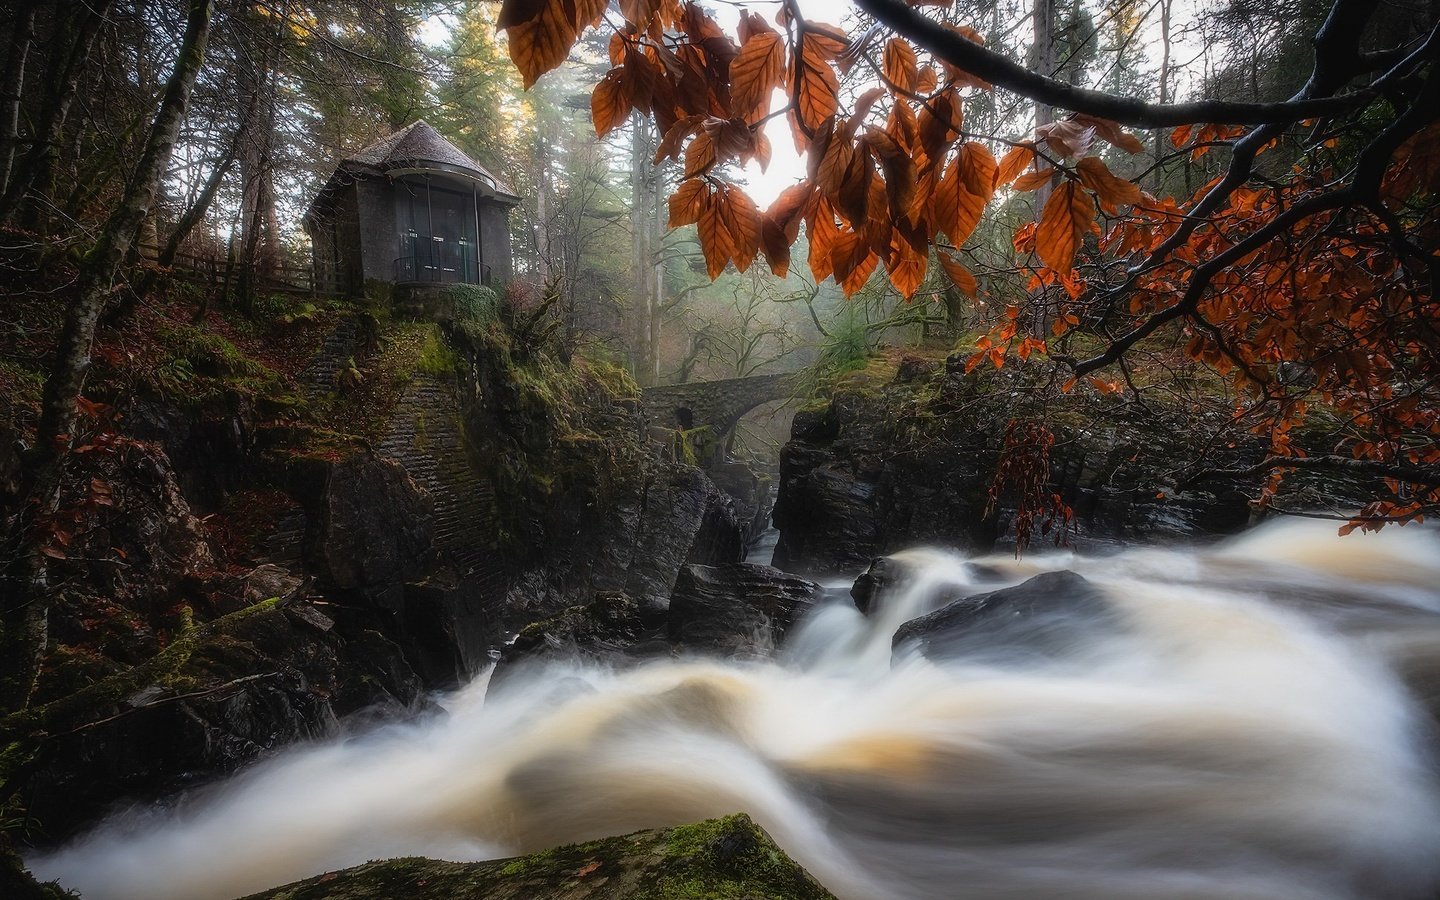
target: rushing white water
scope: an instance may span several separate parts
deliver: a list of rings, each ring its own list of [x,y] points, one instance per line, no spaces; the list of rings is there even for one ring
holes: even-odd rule
[[[1440,540],[1415,528],[1339,539],[1332,525],[1290,523],[1204,550],[1137,549],[1106,558],[986,558],[980,567],[938,551],[911,551],[904,560],[917,574],[867,618],[840,603],[815,610],[773,665],[700,660],[655,663],[620,673],[553,663],[520,673],[489,697],[484,678],[444,700],[448,714],[338,742],[296,748],[165,810],[122,814],[73,846],[30,861],[36,873],[79,889],[91,900],[220,900],[374,858],[413,854],[464,860],[510,855],[583,839],[747,811],[793,856],[842,898],[1428,898],[1440,887],[1440,802],[1431,756],[1435,724],[1415,696],[1440,669]],[[889,649],[896,627],[946,600],[1063,567],[1078,571],[1104,590],[1106,613],[1088,627],[1062,629],[1059,651],[930,659]]]

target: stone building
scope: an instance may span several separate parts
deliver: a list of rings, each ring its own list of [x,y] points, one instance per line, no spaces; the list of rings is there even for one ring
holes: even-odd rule
[[[358,293],[369,280],[400,284],[447,283],[486,284],[512,276],[512,258],[507,214],[520,200],[507,185],[453,145],[424,121],[417,121],[343,159],[304,214],[303,227],[312,240],[315,284],[345,293]]]

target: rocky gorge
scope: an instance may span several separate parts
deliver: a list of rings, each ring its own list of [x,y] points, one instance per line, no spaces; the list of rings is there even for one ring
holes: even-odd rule
[[[650,417],[625,374],[602,361],[566,357],[540,337],[525,312],[485,289],[452,287],[430,305],[388,298],[287,313],[263,327],[214,318],[205,334],[161,316],[124,323],[103,342],[85,439],[64,484],[64,549],[50,558],[49,644],[31,712],[3,722],[6,797],[24,815],[27,852],[59,846],[117,808],[154,803],[292,758],[285,752],[464,718],[453,704],[474,690],[523,695],[534,714],[611,690],[610,678],[659,678],[664,687],[632,714],[740,733],[739,713],[753,692],[704,667],[706,659],[766,673],[779,664],[879,676],[903,650],[931,659],[1061,659],[1122,627],[1107,593],[1058,563],[1037,573],[982,555],[1014,548],[1019,500],[996,480],[1006,452],[1005,430],[1035,397],[1011,372],[968,372],[962,355],[886,353],[802,397],[779,462],[774,565],[743,561],[770,517],[767,477],[743,461],[689,452],[689,436]],[[1083,393],[1044,401],[1056,431],[1042,492],[1070,514],[1055,527],[1069,545],[1094,550],[1135,541],[1217,540],[1255,521],[1253,478],[1191,479],[1186,410],[1121,404]],[[702,818],[724,832],[700,850],[666,832],[524,860],[459,869],[400,860],[296,885],[265,896],[391,896],[403,883],[408,896],[531,896],[537,874],[564,881],[570,896],[676,896],[664,883],[732,884],[725,870],[736,853],[776,859],[768,836],[750,823],[716,819],[763,802],[739,788],[715,791],[715,804],[686,802],[588,827],[547,824],[502,845],[527,851]],[[745,884],[753,896],[829,896],[782,854],[783,883]],[[822,795],[854,799],[855,785],[828,763],[803,764]],[[533,778],[522,765],[508,777],[511,792],[576,777],[541,758]],[[17,897],[57,895],[21,873],[11,849],[2,884]],[[1299,490],[1343,504],[1365,484],[1301,482]],[[6,446],[16,450],[29,413],[22,402],[8,409]],[[193,881],[221,899],[259,886],[244,880],[209,882]],[[972,563],[896,552],[920,545],[969,553]],[[1241,466],[1258,451],[1241,443],[1218,452],[1226,468]],[[826,883],[863,884],[853,872],[830,869]],[[788,850],[800,838],[792,823],[775,837]],[[514,734],[524,735],[531,713],[515,712]],[[654,666],[679,666],[673,683]],[[542,817],[547,799],[520,815]],[[771,808],[765,828],[788,819]]]

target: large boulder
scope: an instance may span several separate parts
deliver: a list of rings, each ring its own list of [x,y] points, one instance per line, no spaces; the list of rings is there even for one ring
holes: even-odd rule
[[[681,570],[671,599],[667,627],[670,640],[686,649],[729,654],[766,654],[777,645],[790,625],[825,595],[822,586],[768,566],[748,563],[734,563],[722,566],[687,565]]]
[[[906,623],[897,630],[892,643],[898,652],[912,649],[933,660],[960,658],[986,663],[1041,662],[1069,656],[1074,651],[1089,645],[1091,640],[1117,628],[1116,617],[1101,591],[1082,576],[1068,570],[1041,574],[1014,586],[953,601],[934,612]]]
[[[152,444],[128,441],[109,452],[76,453],[65,488],[65,508],[85,508],[63,557],[50,561],[49,643],[33,703],[37,707],[89,690],[90,705],[73,710],[66,728],[46,741],[19,793],[30,815],[56,840],[124,797],[148,800],[218,773],[233,771],[261,754],[295,741],[334,733],[340,716],[366,708],[407,709],[421,699],[421,685],[394,643],[367,629],[337,627],[333,607],[310,603],[304,577],[273,563],[243,569],[216,556],[202,522],[191,511],[165,454]],[[199,641],[146,683],[130,684],[126,675],[180,646],[192,631],[244,613],[237,625]]]
[[[315,529],[309,537],[310,558],[327,586],[342,589],[373,589],[401,585],[421,570],[431,549],[433,502],[397,462],[360,452],[331,466],[319,495]]]
[[[637,898],[731,898],[753,900],[833,900],[833,895],[788,856],[746,815],[737,815],[692,825],[646,831],[567,846],[520,858],[476,863],[454,863],[415,858],[374,862],[252,895],[247,900],[355,900],[527,900],[564,897],[573,900],[633,900]]]
[[[658,651],[664,650],[663,644],[657,648],[646,641],[659,632],[659,623],[654,616],[646,616],[638,604],[622,592],[598,592],[592,603],[568,608],[547,619],[532,623],[521,630],[504,652],[502,667],[522,659],[556,656],[611,660],[632,653],[642,644]]]

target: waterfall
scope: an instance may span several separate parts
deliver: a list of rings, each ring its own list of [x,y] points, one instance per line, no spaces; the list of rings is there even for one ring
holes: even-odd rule
[[[409,855],[476,861],[744,810],[839,898],[862,898],[1429,898],[1440,888],[1440,800],[1432,757],[1436,726],[1425,706],[1427,683],[1440,688],[1440,539],[1416,527],[1338,538],[1333,524],[1289,522],[1207,548],[1138,548],[1099,558],[1069,555],[968,558],[932,549],[897,555],[908,576],[880,595],[867,617],[839,600],[815,608],[770,663],[695,658],[614,670],[567,661],[528,665],[491,692],[484,677],[441,700],[446,714],[287,750],[237,776],[164,806],[119,814],[73,844],[29,861],[38,876],[81,890],[89,900],[222,900],[369,859]],[[945,652],[890,645],[899,626],[948,602],[1063,568],[1080,574],[1098,590],[1098,608],[1078,607],[1045,634],[1044,652],[1029,652],[1037,621],[997,612],[977,640]]]

